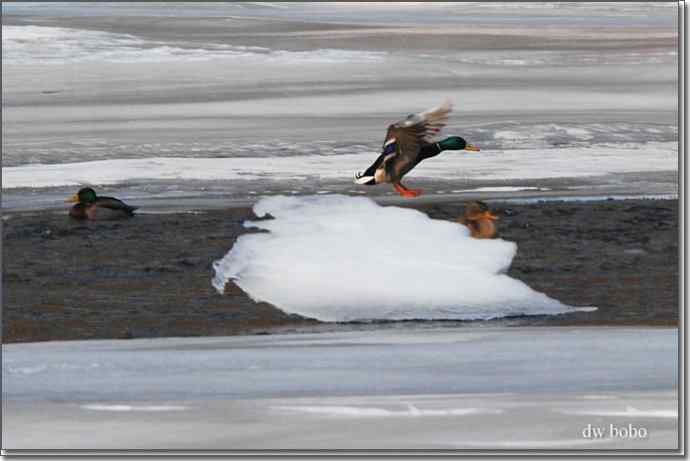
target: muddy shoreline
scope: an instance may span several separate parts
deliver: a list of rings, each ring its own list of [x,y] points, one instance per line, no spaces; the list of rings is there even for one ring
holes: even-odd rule
[[[212,262],[222,257],[231,247],[237,237],[248,231],[241,224],[254,216],[249,207],[165,214],[141,214],[128,221],[74,222],[61,211],[3,213],[3,342],[120,338],[226,335],[311,330],[370,328],[373,324],[325,324],[285,313],[265,303],[255,303],[236,286],[227,286],[223,296],[211,287]],[[678,200],[623,200],[619,201],[511,203],[494,200],[489,203],[500,214],[499,231],[502,238],[518,243],[518,251],[508,274],[565,303],[581,306],[598,305],[599,310],[556,316],[525,317],[481,322],[390,322],[375,327],[426,326],[529,325],[678,326]],[[419,209],[433,218],[453,220],[462,213],[462,203],[411,203],[404,205]]]

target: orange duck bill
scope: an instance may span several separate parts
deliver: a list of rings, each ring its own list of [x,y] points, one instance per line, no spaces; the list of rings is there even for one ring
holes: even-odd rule
[[[479,215],[477,219],[479,220],[483,219],[492,220],[499,220],[499,217],[491,212],[492,211],[486,211]]]

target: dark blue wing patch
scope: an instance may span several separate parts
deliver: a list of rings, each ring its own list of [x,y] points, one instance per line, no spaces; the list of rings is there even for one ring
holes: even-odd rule
[[[396,151],[397,149],[397,142],[395,138],[389,138],[384,145],[382,153],[385,155],[387,155]]]

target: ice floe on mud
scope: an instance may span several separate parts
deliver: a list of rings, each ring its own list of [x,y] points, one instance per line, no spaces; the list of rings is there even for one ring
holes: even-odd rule
[[[227,280],[232,280],[255,300],[267,302],[287,312],[329,321],[420,319],[488,319],[507,316],[560,314],[584,308],[574,308],[533,290],[524,283],[505,274],[517,250],[516,243],[503,240],[473,240],[464,226],[448,221],[432,219],[420,211],[397,207],[383,207],[366,198],[329,195],[325,196],[289,197],[281,196],[262,199],[253,208],[258,217],[269,216],[275,218],[246,222],[244,226],[269,231],[242,235],[226,256],[214,263],[215,274],[213,285],[222,294]]]

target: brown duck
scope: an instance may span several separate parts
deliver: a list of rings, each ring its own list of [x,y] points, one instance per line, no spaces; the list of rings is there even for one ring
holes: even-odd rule
[[[87,219],[91,220],[114,219],[130,217],[134,215],[133,211],[138,207],[129,206],[117,198],[102,196],[97,196],[93,188],[81,188],[77,193],[65,200],[68,203],[77,203],[69,209],[69,216],[75,219]]]
[[[450,103],[446,101],[440,106],[415,115],[410,115],[405,119],[389,126],[380,155],[372,165],[362,173],[356,173],[354,183],[362,185],[374,185],[384,183],[390,183],[401,196],[408,197],[415,197],[421,194],[421,189],[409,189],[401,183],[402,178],[422,161],[435,156],[446,150],[456,150],[479,151],[480,149],[468,143],[462,138],[458,136],[451,136],[435,143],[433,139],[445,124],[452,107]]]
[[[467,226],[470,231],[471,237],[482,239],[488,239],[497,237],[497,229],[495,223],[499,218],[490,211],[486,203],[479,201],[466,202],[464,213],[457,221],[461,224]]]

